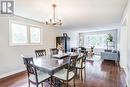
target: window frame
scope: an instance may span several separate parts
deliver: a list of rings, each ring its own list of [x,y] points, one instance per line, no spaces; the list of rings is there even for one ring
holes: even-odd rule
[[[9,20],[9,46],[20,46],[33,45],[42,45],[43,43],[42,38],[43,34],[42,36],[43,31],[42,30],[42,26],[35,25],[21,22],[12,20]],[[12,23],[26,26],[27,28],[27,43],[13,43],[12,40]],[[30,29],[30,27],[35,27],[40,29],[40,43],[31,43]]]

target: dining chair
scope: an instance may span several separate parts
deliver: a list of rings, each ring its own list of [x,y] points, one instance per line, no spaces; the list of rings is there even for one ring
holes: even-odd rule
[[[86,74],[85,71],[85,65],[86,61],[87,51],[83,53],[83,56],[76,61],[76,76],[77,74],[77,70],[80,70],[80,74],[79,72],[82,82],[83,81],[83,77],[82,73],[84,69],[84,74]]]
[[[44,49],[40,50],[35,50],[35,54],[37,56],[35,57],[46,56],[46,50]]]
[[[37,85],[35,86],[38,87],[40,83],[42,86],[43,87],[43,82],[49,79],[50,77],[51,76],[47,74],[49,73],[45,73],[36,68],[36,66],[34,64],[32,56],[31,58],[27,58],[23,57],[23,60],[27,70],[28,80],[28,86],[30,87],[30,83]]]
[[[51,48],[50,51],[51,55],[59,54],[58,53],[58,49],[56,48]]]
[[[64,84],[66,81],[67,87],[68,87],[68,82],[72,80],[73,78],[74,87],[75,87],[75,80],[76,70],[75,65],[76,67],[76,60],[78,56],[78,55],[74,56],[71,56],[69,60],[69,62],[67,66],[67,70],[66,68],[60,70],[53,75],[53,77],[60,80],[61,81],[62,80]]]
[[[80,52],[83,53],[87,50],[86,49],[85,47],[77,47],[80,48]]]

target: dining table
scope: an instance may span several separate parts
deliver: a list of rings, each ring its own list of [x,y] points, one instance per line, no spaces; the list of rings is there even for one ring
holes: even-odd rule
[[[52,75],[56,72],[64,68],[69,62],[70,57],[73,56],[78,55],[78,56],[77,60],[81,58],[82,56],[83,58],[83,54],[79,53],[81,54],[77,53],[70,52],[66,54],[68,54],[68,56],[67,56],[60,58],[56,58],[52,56],[48,55],[47,56],[43,56],[35,58],[33,58],[34,64],[38,69],[49,74],[50,75]],[[64,56],[64,54],[62,55]],[[60,55],[61,57],[61,54]]]

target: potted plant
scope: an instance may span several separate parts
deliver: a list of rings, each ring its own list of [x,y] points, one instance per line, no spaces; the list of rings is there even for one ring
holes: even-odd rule
[[[109,33],[107,37],[107,41],[110,42],[114,41],[113,40],[113,38],[111,34]]]

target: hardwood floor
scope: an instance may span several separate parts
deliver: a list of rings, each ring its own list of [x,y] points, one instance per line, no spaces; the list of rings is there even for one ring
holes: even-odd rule
[[[112,61],[104,61],[102,62],[101,60],[91,61],[93,60],[88,60],[86,63],[86,78],[84,78],[84,81],[82,81],[78,78],[77,80],[76,78],[76,87],[126,87],[125,80],[125,74],[123,70],[118,67],[120,66],[118,66]],[[13,77],[11,78],[0,82],[0,87],[28,87],[27,81],[27,77],[26,73],[24,73],[20,75],[15,77],[15,78]],[[70,87],[73,87],[73,83],[72,83],[73,81],[69,83],[70,85]],[[35,86],[31,84],[31,87],[35,87]]]

